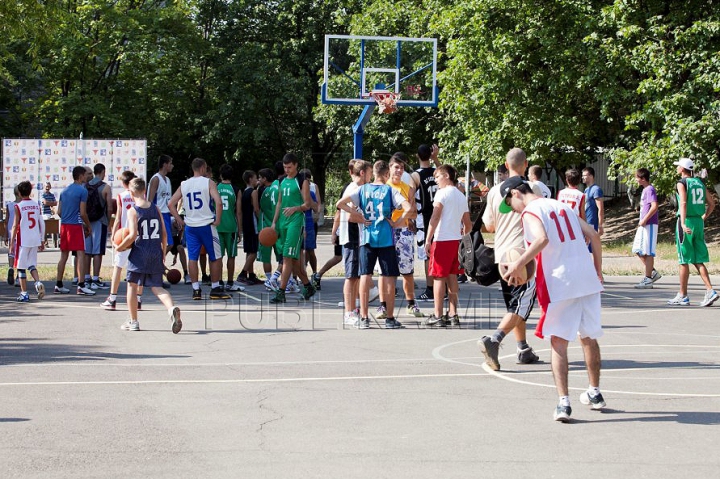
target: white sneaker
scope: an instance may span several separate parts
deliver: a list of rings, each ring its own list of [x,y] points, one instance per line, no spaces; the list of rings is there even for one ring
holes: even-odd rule
[[[701,307],[710,306],[720,297],[716,291],[714,290],[710,290],[706,292],[706,293],[703,300],[700,304]]]
[[[279,291],[279,285],[276,280],[273,276],[265,281],[264,284],[267,290],[275,292]]]
[[[45,288],[43,283],[41,282],[36,282],[35,287],[37,294],[37,298],[38,300],[42,300],[44,298],[45,294]]]
[[[138,321],[134,321],[128,320],[128,321],[122,324],[121,327],[122,330],[131,331],[138,331],[140,330],[139,323]]]
[[[286,288],[286,293],[298,293],[300,292],[300,288],[298,284],[295,280],[291,278],[288,282]]]
[[[96,292],[86,286],[82,287],[78,286],[77,289],[77,295],[87,295],[91,296],[96,294]]]
[[[70,290],[68,288],[62,287],[58,287],[57,284],[54,288],[54,294],[69,294]]]
[[[353,311],[349,312],[345,312],[344,315],[344,324],[347,325],[354,325],[359,318],[357,314]]]
[[[675,297],[672,299],[667,301],[668,306],[669,305],[676,305],[689,306],[690,304],[689,297],[687,296],[683,296],[682,297],[680,293],[677,293]]]
[[[369,302],[372,302],[378,299],[379,295],[379,291],[377,286],[371,289],[369,293]]]
[[[235,283],[233,283],[233,284],[225,286],[225,291],[232,292],[241,292],[245,291],[245,287],[239,285]]]
[[[344,301],[340,301],[339,303],[338,301],[338,307],[343,308],[344,306]]]
[[[662,278],[662,276],[657,270],[653,269],[651,279],[653,283]]]
[[[653,281],[651,278],[647,277],[643,277],[641,281],[633,287],[636,289],[652,289],[653,287]]]

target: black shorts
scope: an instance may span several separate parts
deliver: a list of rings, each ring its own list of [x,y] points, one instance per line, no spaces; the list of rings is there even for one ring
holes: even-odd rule
[[[536,287],[534,278],[523,285],[515,286],[511,286],[501,277],[500,281],[507,312],[520,316],[526,322],[533,309],[536,296]]]
[[[127,281],[130,283],[134,283],[140,286],[151,287],[163,287],[163,273],[148,274],[137,272],[131,271],[127,271]]]
[[[397,254],[394,246],[379,248],[371,247],[363,244],[360,248],[360,275],[373,275],[375,264],[379,261],[381,272],[381,276],[392,277],[400,276]]]
[[[344,247],[342,247],[342,253],[345,270],[345,278],[350,279],[359,278],[359,246],[349,243]]]
[[[258,252],[259,245],[258,234],[253,230],[247,234],[243,230],[243,251],[247,254],[252,254]]]

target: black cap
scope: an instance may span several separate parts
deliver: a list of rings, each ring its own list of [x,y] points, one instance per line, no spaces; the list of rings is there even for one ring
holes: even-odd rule
[[[503,198],[510,196],[512,190],[517,189],[520,185],[528,183],[520,176],[514,176],[509,178],[502,183],[500,188],[500,192]]]

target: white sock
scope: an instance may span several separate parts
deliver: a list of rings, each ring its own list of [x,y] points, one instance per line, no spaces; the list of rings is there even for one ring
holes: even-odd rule
[[[570,406],[570,401],[569,396],[561,396],[559,399],[559,405],[564,406]]]
[[[211,284],[211,288],[219,288],[219,282],[212,282]]]
[[[597,387],[589,386],[588,390],[587,391],[589,395],[589,396],[594,397],[601,393],[599,387]]]
[[[200,283],[198,282],[193,282],[192,285],[192,289],[195,290],[200,290]]]
[[[116,301],[117,299],[117,294],[110,294],[109,297],[110,301]]]

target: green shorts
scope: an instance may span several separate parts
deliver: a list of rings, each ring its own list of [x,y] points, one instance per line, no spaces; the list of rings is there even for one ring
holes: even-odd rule
[[[270,263],[271,261],[272,252],[275,252],[276,261],[280,263],[282,256],[279,251],[277,243],[271,247],[259,245],[258,250],[257,261],[263,263]]]
[[[678,217],[676,223],[676,245],[680,264],[684,265],[689,264],[709,263],[709,255],[704,236],[704,220],[700,217],[686,217],[685,223],[692,231],[687,235],[680,226],[680,218]]]
[[[304,215],[294,215],[288,219],[283,219],[278,228],[279,237],[277,243],[277,248],[281,253],[284,258],[299,259],[303,242],[304,225],[305,221]]]
[[[219,239],[221,250],[221,256],[226,256],[230,258],[235,258],[237,255],[237,233],[232,233],[218,232]]]

